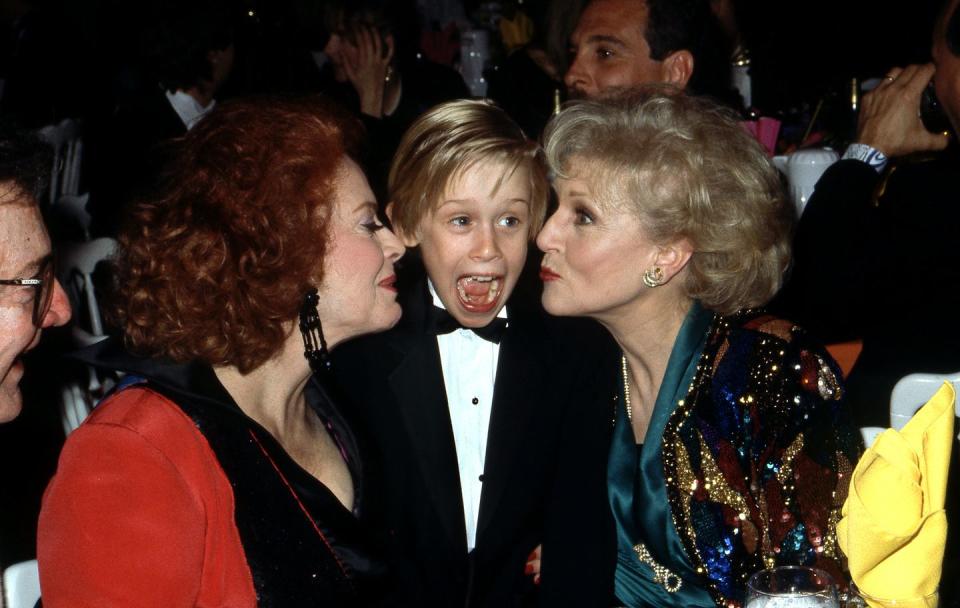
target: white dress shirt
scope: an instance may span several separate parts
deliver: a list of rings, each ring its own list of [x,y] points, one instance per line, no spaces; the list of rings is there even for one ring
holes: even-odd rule
[[[165,94],[168,101],[183,123],[188,131],[192,128],[215,107],[216,101],[212,100],[206,107],[202,106],[199,102],[186,92],[179,90],[173,93],[166,91]]]
[[[455,442],[462,495],[467,546],[468,551],[472,551],[475,546],[488,432],[500,345],[479,337],[471,330],[460,329],[437,337],[451,423]],[[428,283],[434,306],[445,309],[432,284]],[[505,306],[497,315],[502,318],[507,318]]]

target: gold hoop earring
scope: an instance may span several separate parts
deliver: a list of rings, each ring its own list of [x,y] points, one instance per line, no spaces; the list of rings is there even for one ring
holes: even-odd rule
[[[642,278],[644,284],[648,287],[652,288],[660,286],[663,282],[664,276],[662,269],[659,267],[655,267],[644,271]]]

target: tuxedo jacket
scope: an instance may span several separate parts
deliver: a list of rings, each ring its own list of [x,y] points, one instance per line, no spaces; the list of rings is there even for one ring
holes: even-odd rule
[[[598,326],[578,320],[548,318],[542,311],[508,306],[509,323],[501,342],[488,435],[475,549],[468,554],[457,457],[436,336],[428,329],[427,310],[432,304],[424,277],[401,291],[404,318],[393,330],[341,345],[333,355],[334,375],[358,418],[354,424],[366,430],[379,458],[374,462],[385,494],[370,514],[393,540],[395,566],[405,592],[398,605],[427,606],[607,606],[612,593],[615,552],[614,527],[606,496],[606,465],[611,429],[613,387],[609,367],[619,364],[612,342]],[[528,553],[543,543],[542,583],[535,587],[524,569]]]

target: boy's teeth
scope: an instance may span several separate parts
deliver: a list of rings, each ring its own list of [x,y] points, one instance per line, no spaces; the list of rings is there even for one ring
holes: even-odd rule
[[[499,280],[491,278],[490,285],[487,297],[486,303],[490,303],[495,299],[499,292]]]
[[[470,275],[462,278],[456,284],[459,296],[465,302],[489,304],[494,301],[499,294],[500,282],[498,277],[483,275]],[[483,288],[478,288],[480,284],[485,284]],[[477,288],[470,288],[476,284]]]

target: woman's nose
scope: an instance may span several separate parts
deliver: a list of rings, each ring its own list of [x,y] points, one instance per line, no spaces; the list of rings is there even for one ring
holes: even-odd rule
[[[541,251],[546,252],[556,249],[556,212],[547,219],[536,238],[536,242],[537,246]]]
[[[391,262],[395,262],[403,256],[406,250],[403,244],[393,231],[386,227],[377,232],[380,239],[382,249],[386,258],[391,260]]]

